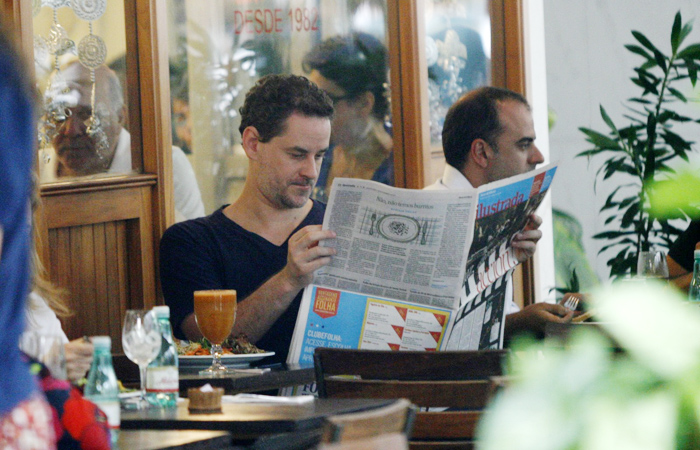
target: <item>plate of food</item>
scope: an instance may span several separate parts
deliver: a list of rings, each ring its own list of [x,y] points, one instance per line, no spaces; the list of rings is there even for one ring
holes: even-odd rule
[[[240,335],[236,337],[227,339],[222,345],[224,353],[221,358],[221,361],[225,366],[235,368],[244,368],[249,367],[251,363],[273,355],[275,352],[266,351],[258,348],[253,344],[249,342],[245,335]],[[178,352],[179,365],[181,369],[192,370],[199,370],[208,368],[212,363],[212,357],[210,353],[210,345],[206,339],[198,341],[176,341]]]

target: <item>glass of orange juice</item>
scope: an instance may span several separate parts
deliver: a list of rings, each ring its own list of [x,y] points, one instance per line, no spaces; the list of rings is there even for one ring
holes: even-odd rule
[[[231,332],[236,318],[237,300],[236,290],[203,290],[194,292],[194,310],[196,322],[202,334],[211,344],[212,365],[207,369],[200,371],[199,374],[212,377],[223,376],[233,372],[225,367],[221,362],[222,349],[221,345]]]

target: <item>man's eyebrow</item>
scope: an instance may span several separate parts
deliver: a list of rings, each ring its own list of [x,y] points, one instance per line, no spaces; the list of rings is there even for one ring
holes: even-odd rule
[[[293,146],[288,148],[288,151],[294,152],[298,152],[307,154],[313,152],[305,148],[297,146]],[[329,147],[327,147],[322,149],[315,153],[325,153],[328,151]]]
[[[534,137],[526,136],[516,141],[516,144],[521,144],[530,143],[535,141],[535,139]]]

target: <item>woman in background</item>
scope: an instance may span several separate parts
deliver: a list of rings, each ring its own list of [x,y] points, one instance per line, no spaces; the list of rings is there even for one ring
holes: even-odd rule
[[[65,292],[55,286],[47,279],[45,271],[36,251],[33,251],[33,272],[32,287],[27,304],[27,321],[25,331],[48,335],[54,335],[61,336],[64,346],[67,379],[76,385],[85,375],[92,363],[94,347],[90,341],[83,338],[69,341],[61,325],[59,318],[71,316],[72,312],[65,301]]]
[[[357,32],[347,36],[336,36],[325,40],[304,57],[303,66],[309,78],[326,92],[334,102],[334,117],[332,122],[331,147],[325,155],[313,197],[326,202],[334,177],[369,179],[393,186],[393,142],[388,130],[389,102],[387,98],[388,70],[388,61],[386,49],[381,42],[371,35]]]
[[[30,283],[30,255],[31,243],[30,202],[35,144],[35,123],[32,80],[20,58],[8,24],[0,18],[0,349],[0,447],[4,449],[32,449],[43,450],[55,448],[55,437],[51,422],[52,412],[39,392],[35,378],[31,376],[27,362],[20,356],[19,339],[25,327],[24,310]]]

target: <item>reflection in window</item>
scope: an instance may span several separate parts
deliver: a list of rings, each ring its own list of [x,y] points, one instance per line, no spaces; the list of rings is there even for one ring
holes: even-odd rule
[[[42,95],[42,116],[38,129],[40,147],[38,160],[42,182],[109,173],[127,173],[132,171],[131,150],[128,133],[125,127],[128,122],[124,105],[125,97],[119,75],[107,67],[125,53],[124,8],[122,1],[105,2],[51,0],[33,3],[35,64],[38,88]]]
[[[490,69],[491,33],[490,20],[487,0],[431,0],[426,3],[426,55],[428,68],[431,142],[440,143],[445,115],[450,106],[466,92],[478,87],[491,84]]]
[[[304,57],[321,42],[333,36],[349,37],[354,32],[364,32],[381,46],[386,46],[386,5],[384,0],[323,0],[313,1],[283,0],[233,0],[203,3],[197,0],[171,0],[167,2],[173,143],[185,151],[195,170],[207,213],[235,200],[242,189],[247,173],[247,158],[241,146],[238,128],[240,121],[238,110],[242,106],[245,94],[260,76],[275,73],[291,73],[310,76],[303,66]],[[378,124],[378,128],[390,143],[388,110],[362,125],[362,133]],[[382,80],[379,103],[388,104],[388,85]],[[360,97],[338,99],[338,105],[350,106]],[[334,125],[333,136],[339,136],[348,130]],[[387,67],[385,55],[378,65]],[[334,94],[349,95],[343,88]],[[332,89],[321,86],[333,95]]]

